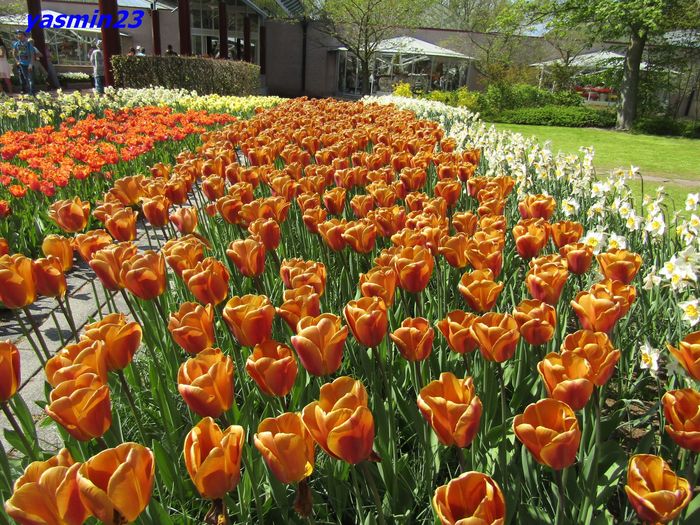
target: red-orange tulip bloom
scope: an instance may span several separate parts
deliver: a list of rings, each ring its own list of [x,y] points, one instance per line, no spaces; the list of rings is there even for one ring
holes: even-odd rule
[[[372,453],[375,432],[374,419],[367,405],[367,394],[363,384],[345,375],[333,381],[322,386],[320,390],[320,398],[306,406],[302,412],[302,419],[308,431],[323,450],[331,456],[352,464],[356,464],[368,459]]]
[[[461,294],[471,309],[481,313],[491,310],[495,304],[505,284],[494,282],[493,272],[489,269],[484,269],[465,273],[462,277],[459,283],[458,288]]]
[[[319,295],[323,295],[325,288],[327,276],[326,266],[323,263],[311,261],[305,261],[298,258],[288,260],[283,260],[280,269],[280,275],[284,283],[287,288],[298,288],[305,285],[309,285],[313,287]]]
[[[553,197],[546,195],[538,194],[536,195],[527,195],[523,201],[519,202],[518,207],[520,214],[523,219],[540,218],[547,220],[551,218],[554,213],[556,206],[556,201]]]
[[[113,239],[105,230],[100,229],[96,230],[91,230],[83,234],[76,235],[73,240],[74,246],[85,262],[89,262],[91,259],[94,253],[113,243]]]
[[[445,485],[438,487],[432,500],[433,507],[442,525],[501,525],[505,523],[506,512],[505,499],[499,486],[492,478],[479,472],[471,471],[462,474]]]
[[[465,267],[468,263],[467,251],[469,238],[467,234],[463,233],[459,233],[454,236],[446,236],[442,237],[438,251],[452,267],[461,268]]]
[[[312,375],[321,376],[332,374],[340,368],[345,343],[348,333],[348,327],[342,325],[339,317],[329,313],[325,313],[314,317],[309,316],[301,318],[296,329],[297,334],[290,339],[305,369]]]
[[[386,334],[388,326],[387,310],[386,305],[382,299],[378,297],[364,297],[360,299],[349,301],[344,308],[344,314],[349,327],[356,339],[363,345],[369,347],[375,347],[381,342]]]
[[[622,314],[621,306],[619,302],[615,300],[614,296],[602,287],[588,292],[582,291],[577,294],[574,300],[571,301],[571,305],[578,318],[582,328],[602,332],[610,332]]]
[[[286,396],[293,387],[298,371],[297,363],[291,350],[288,346],[270,339],[255,346],[246,363],[246,370],[264,394],[275,396]]]
[[[22,308],[31,304],[36,300],[37,295],[33,265],[33,261],[21,254],[16,254],[11,256],[7,255],[0,257],[0,300],[4,303],[5,307],[13,309]]]
[[[577,275],[583,275],[588,271],[591,265],[594,253],[592,247],[586,244],[578,242],[565,245],[560,248],[560,253],[566,260],[568,270]]]
[[[390,337],[403,357],[409,361],[420,361],[425,359],[431,355],[434,338],[434,330],[430,325],[427,319],[422,317],[412,318],[408,317],[402,322],[401,327],[390,333]]]
[[[555,470],[561,470],[573,464],[575,460],[581,437],[579,425],[574,412],[567,404],[555,399],[547,398],[527,406],[523,414],[516,415],[513,422],[513,428],[516,436],[527,448],[538,462]]]
[[[142,202],[142,209],[144,216],[151,226],[156,227],[163,227],[169,223],[169,210],[171,203],[167,197],[163,195],[158,195],[151,198],[144,199]]]
[[[0,341],[0,402],[4,402],[10,399],[16,392],[21,382],[20,365],[20,356],[18,348],[11,341]]]
[[[106,217],[105,223],[105,227],[111,236],[118,241],[133,241],[136,237],[136,229],[137,213],[131,208],[124,208]]]
[[[339,187],[337,187],[327,191],[323,195],[323,201],[326,208],[331,215],[341,215],[344,209],[346,194],[346,189]]]
[[[210,417],[205,417],[189,432],[185,439],[183,450],[185,465],[192,481],[203,498],[214,500],[223,498],[227,493],[235,489],[240,480],[240,467],[245,439],[245,431],[241,426],[233,425],[222,431],[216,422]]]
[[[236,240],[231,242],[226,252],[228,257],[236,266],[241,273],[248,277],[255,277],[260,275],[265,271],[266,249],[263,241],[250,237],[249,238]]]
[[[561,347],[562,354],[568,352],[574,353],[586,359],[591,367],[591,374],[590,378],[596,386],[602,386],[608,381],[614,372],[616,363],[619,361],[621,355],[619,350],[613,348],[612,344],[606,334],[601,332],[594,332],[587,330],[580,330],[567,336],[564,340]]]
[[[165,255],[166,261],[176,274],[181,277],[184,270],[193,268],[204,259],[204,245],[201,240],[193,236],[187,236],[177,239],[172,239],[164,244],[162,251]]]
[[[48,213],[50,218],[64,231],[68,233],[74,233],[82,230],[86,227],[90,213],[90,202],[84,201],[77,197],[72,198],[74,199],[54,201],[49,207]]]
[[[394,258],[394,269],[396,273],[399,285],[404,290],[411,293],[420,292],[425,289],[431,277],[434,267],[434,259],[430,251],[426,248],[422,246],[403,247]]]
[[[374,199],[371,195],[363,194],[359,194],[361,195],[356,195],[351,199],[350,204],[354,215],[358,218],[362,218],[366,217],[370,210],[374,209],[375,206]]]
[[[74,251],[71,240],[60,235],[50,234],[45,237],[42,243],[42,251],[45,257],[53,256],[60,260],[62,269],[65,272],[69,271],[73,266]]]
[[[169,219],[175,226],[182,235],[193,233],[196,228],[198,223],[198,218],[196,209],[192,207],[181,207],[170,214]]]
[[[55,355],[48,360],[44,368],[48,383],[55,387],[65,381],[75,379],[84,374],[95,374],[101,383],[107,382],[108,367],[106,351],[103,341],[83,338],[77,343],[68,344]]]
[[[514,226],[512,231],[515,242],[517,253],[524,259],[530,259],[536,256],[544,247],[548,241],[549,233],[549,225],[541,219],[524,219]]]
[[[348,224],[345,219],[333,218],[318,224],[318,232],[326,245],[333,251],[339,251],[345,248],[346,244],[343,234]]]
[[[203,192],[209,201],[214,201],[223,196],[226,190],[224,178],[218,175],[211,175],[202,181],[201,186]]]
[[[275,309],[266,296],[258,295],[246,295],[242,297],[234,296],[226,303],[223,313],[224,318],[234,336],[242,346],[252,347],[271,337],[273,319],[275,315]]]
[[[349,223],[342,234],[343,239],[356,253],[368,253],[372,251],[375,245],[377,233],[374,223],[367,219],[363,219],[352,223]]]
[[[457,212],[453,214],[451,223],[453,228],[459,233],[465,233],[469,236],[471,236],[476,232],[478,224],[478,217],[471,212]]]
[[[566,403],[575,411],[581,410],[588,402],[595,386],[591,379],[592,371],[590,363],[581,355],[570,352],[565,352],[561,354],[551,353],[538,363],[538,370],[547,390],[549,397]]]
[[[667,523],[675,519],[689,503],[693,495],[689,482],[685,479],[676,475],[666,462],[659,456],[644,454],[638,454],[631,457],[628,465],[626,491],[629,501],[642,521],[652,523]]]
[[[89,373],[84,373],[75,379],[63,381],[51,391],[49,404],[45,408],[48,415],[63,427],[72,436],[79,441],[87,441],[93,438],[103,436],[110,426],[112,421],[109,386],[103,383],[96,375]]]
[[[467,257],[471,266],[475,269],[489,269],[494,273],[494,278],[498,278],[502,269],[503,261],[503,245],[502,241],[483,236],[478,240],[476,236],[469,240],[467,250]],[[484,232],[477,232],[477,234]]]
[[[276,308],[276,312],[285,322],[293,332],[296,332],[297,325],[301,318],[308,316],[314,317],[320,314],[320,297],[311,286],[306,285],[292,291],[300,290],[304,290],[304,293],[298,296],[291,297],[287,297],[287,292],[292,290],[285,291],[285,300],[280,307]]]
[[[443,372],[438,380],[432,381],[420,391],[417,401],[420,412],[432,428],[443,445],[465,448],[471,444],[478,430],[482,411],[482,403],[476,394],[472,378],[459,379],[453,374],[449,372]]]
[[[277,417],[264,419],[258,427],[258,431],[254,436],[255,445],[276,478],[283,483],[296,483],[310,476],[313,471],[315,458],[315,445],[312,437],[306,429],[300,416],[295,413],[284,413]]]
[[[218,348],[209,348],[201,352],[181,365],[178,374],[178,390],[191,410],[203,417],[218,417],[229,409],[233,402],[233,361]]]
[[[536,346],[544,344],[553,338],[556,325],[556,310],[551,305],[535,299],[536,300],[524,300],[514,309],[513,316],[518,324],[521,335],[529,344]]]
[[[455,310],[448,313],[447,317],[438,321],[436,325],[448,343],[451,349],[460,354],[471,352],[477,348],[478,342],[474,334],[471,330],[471,325],[477,317],[475,314],[462,311],[463,310]]]
[[[517,322],[511,315],[492,312],[476,318],[472,323],[470,329],[477,342],[478,347],[483,357],[489,361],[502,362],[513,357],[520,335]]]
[[[54,257],[50,256],[51,257],[38,259],[33,262],[33,268],[36,291],[39,296],[62,298],[65,295],[67,288],[66,278],[62,268],[62,264],[60,260]]]
[[[90,266],[107,290],[119,290],[124,288],[125,284],[122,280],[122,275],[121,270],[125,263],[136,255],[138,251],[136,245],[131,242],[124,242],[117,244],[111,244],[95,252],[89,262]]]
[[[127,322],[124,314],[115,313],[108,315],[100,321],[98,326],[93,328],[86,326],[83,338],[94,341],[102,341],[106,354],[106,359],[109,370],[121,370],[127,367],[131,362],[135,353],[140,345],[142,337],[142,330],[139,322]]]
[[[597,258],[600,265],[601,271],[606,278],[615,281],[619,281],[625,284],[629,284],[637,274],[642,264],[642,259],[639,254],[625,250],[612,249],[607,252],[599,254]]]
[[[114,448],[104,450],[83,463],[78,472],[78,481],[81,499],[92,514],[106,525],[116,525],[135,521],[150,502],[155,472],[155,459],[151,450],[137,443],[124,443]]]
[[[435,195],[444,198],[449,208],[454,207],[461,196],[462,190],[462,186],[459,180],[441,180],[436,183],[434,190]]]
[[[278,222],[271,218],[260,218],[250,223],[248,227],[249,233],[265,245],[265,249],[269,251],[274,250],[279,246],[281,238],[281,232],[279,224]]]
[[[558,303],[563,289],[568,277],[568,271],[566,267],[561,264],[553,263],[547,263],[540,266],[536,266],[528,271],[526,275],[526,286],[531,296],[535,299],[554,305]]]
[[[387,306],[393,304],[397,278],[393,268],[385,266],[374,266],[366,273],[360,274],[359,285],[362,296],[366,297],[370,297],[374,296],[382,298]]]
[[[171,313],[168,325],[168,329],[176,344],[178,345],[189,354],[197,354],[207,348],[214,346],[215,342],[214,321],[214,308],[212,304],[208,304],[203,306],[193,302],[184,302],[180,307],[178,311]]]
[[[208,257],[191,269],[183,270],[182,277],[189,290],[200,303],[216,305],[225,300],[228,294],[229,273],[225,266],[217,259],[213,257]]]
[[[700,382],[700,331],[696,331],[688,335],[679,343],[677,348],[668,343],[667,346],[672,355],[676,358],[690,376]]]
[[[700,452],[700,392],[691,388],[667,391],[663,396],[662,401],[666,423],[665,430],[674,441],[681,447],[696,452]]]
[[[567,244],[578,243],[583,234],[583,226],[581,223],[572,221],[562,221],[551,224],[551,232],[554,243],[558,249],[560,249]]]
[[[166,278],[165,259],[162,253],[157,253],[151,250],[134,255],[131,259],[125,261],[121,271],[120,277],[126,287],[131,293],[144,300],[151,300],[163,294],[166,288],[167,283]]]

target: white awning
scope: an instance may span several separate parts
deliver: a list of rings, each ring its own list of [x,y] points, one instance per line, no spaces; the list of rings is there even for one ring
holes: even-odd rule
[[[620,63],[625,59],[623,54],[611,51],[600,51],[578,55],[569,62],[569,66],[589,70],[603,70],[615,67],[619,67]],[[533,67],[546,67],[552,65],[564,64],[564,59],[560,58],[529,65]],[[641,62],[641,68],[644,69],[648,68],[646,62]]]
[[[404,36],[384,40],[379,43],[376,49],[377,53],[394,54],[407,54],[469,60],[474,58],[452,50],[441,47],[436,45],[416,38]]]

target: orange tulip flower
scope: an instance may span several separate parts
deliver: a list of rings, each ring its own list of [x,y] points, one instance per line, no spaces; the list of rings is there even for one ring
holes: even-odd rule
[[[363,194],[353,196],[350,202],[351,208],[355,217],[360,218],[366,217],[370,210],[374,209],[375,205],[374,199],[371,195]]]
[[[340,368],[345,343],[348,333],[348,327],[342,325],[339,317],[329,313],[325,313],[314,317],[309,316],[301,318],[296,329],[296,335],[290,339],[305,369],[312,375],[321,376],[332,374]]]
[[[516,415],[513,422],[513,428],[516,436],[527,448],[538,462],[555,470],[561,470],[574,463],[581,438],[581,433],[574,411],[565,403],[555,399],[547,398],[527,406],[523,414]]]
[[[536,195],[527,195],[523,201],[519,202],[518,207],[522,219],[541,218],[548,221],[554,213],[556,206],[556,201],[553,197],[546,195],[538,194]]]
[[[118,201],[114,201],[106,200],[103,202],[93,210],[92,215],[99,221],[104,224],[108,217],[120,211],[124,210],[125,205]],[[105,195],[105,200],[109,195],[109,193]]]
[[[560,249],[560,253],[566,260],[568,270],[577,275],[582,275],[587,272],[591,265],[594,253],[592,247],[586,244],[578,242],[564,245]]]
[[[107,290],[119,290],[125,288],[125,284],[122,280],[122,275],[121,270],[125,263],[132,258],[138,253],[137,246],[131,242],[129,241],[116,244],[111,244],[95,252],[89,262],[90,266]]]
[[[109,370],[121,370],[127,367],[131,362],[135,353],[141,344],[142,330],[138,322],[127,322],[124,314],[114,313],[104,317],[97,327],[93,328],[86,327],[82,338],[94,341],[103,341],[107,365]]]
[[[306,406],[302,412],[302,419],[308,431],[323,450],[332,457],[345,461],[351,464],[356,464],[368,459],[372,453],[375,432],[374,419],[367,405],[367,394],[363,384],[345,375],[322,386],[320,390],[320,398]]]
[[[230,224],[238,224],[241,220],[239,216],[241,210],[244,204],[240,198],[230,195],[226,195],[216,200],[216,209],[225,221]]]
[[[326,208],[331,215],[342,215],[345,203],[346,194],[346,190],[340,187],[336,187],[323,193],[323,201]]]
[[[81,499],[91,513],[106,525],[116,525],[135,521],[150,502],[155,472],[155,459],[151,450],[139,444],[128,442],[101,452],[92,457],[79,468],[77,476]]]
[[[104,230],[99,229],[97,230],[91,230],[83,234],[76,235],[73,240],[74,246],[84,261],[89,263],[94,253],[111,244],[113,241],[112,237]]]
[[[599,254],[597,258],[600,265],[601,271],[606,278],[615,281],[619,281],[625,284],[629,284],[637,274],[642,264],[642,259],[639,254],[625,250],[612,249],[607,252]]]
[[[328,214],[325,209],[318,207],[314,208],[311,208],[304,211],[302,216],[302,220],[304,224],[308,231],[315,234],[319,233],[319,229],[321,224],[326,221]]]
[[[180,233],[184,235],[192,233],[196,229],[198,222],[198,218],[196,209],[192,207],[182,207],[169,214],[169,219],[175,226]]]
[[[524,259],[530,259],[536,256],[543,249],[547,242],[549,237],[549,224],[542,219],[523,219],[516,224],[512,231],[515,242],[517,253]]]
[[[506,510],[505,499],[499,486],[492,478],[479,472],[471,471],[462,474],[448,483],[437,488],[432,500],[432,505],[442,525],[504,525],[506,516]]]
[[[460,354],[471,352],[477,348],[478,342],[471,330],[471,325],[477,317],[475,314],[462,311],[463,310],[454,310],[447,314],[447,317],[438,321],[436,325],[448,343],[451,349]]]
[[[106,217],[105,223],[105,227],[111,236],[118,241],[133,241],[136,237],[136,229],[137,213],[131,208],[124,208]]]
[[[226,252],[228,256],[242,274],[248,277],[255,277],[260,275],[265,271],[266,249],[262,241],[254,238],[234,240],[229,246]]]
[[[165,263],[165,259],[162,253],[157,253],[150,250],[145,252],[137,254],[125,262],[121,270],[120,277],[125,286],[131,293],[144,300],[151,300],[163,294],[167,285]]]
[[[202,417],[218,417],[223,413],[230,409],[233,402],[233,361],[218,348],[210,348],[202,351],[182,364],[178,372],[178,390],[190,409]]]
[[[212,304],[208,304],[203,306],[193,302],[186,302],[181,304],[178,311],[171,313],[168,325],[168,329],[176,344],[188,353],[195,355],[206,349],[215,345],[214,314],[214,308]]]
[[[556,305],[559,301],[562,292],[568,278],[568,271],[566,267],[561,264],[553,263],[547,263],[540,266],[536,266],[528,271],[526,275],[526,286],[530,294],[533,298],[547,303],[551,305]]]
[[[287,288],[298,288],[305,285],[309,285],[313,287],[319,295],[323,295],[325,288],[327,276],[326,266],[323,263],[311,261],[305,261],[298,258],[288,260],[283,260],[280,269],[280,275],[284,283]]]
[[[226,299],[229,290],[228,285],[230,277],[227,269],[219,260],[213,257],[208,257],[191,269],[185,269],[182,274],[183,281],[185,282],[189,290],[200,303],[217,305]]]
[[[589,400],[595,385],[591,379],[592,371],[590,363],[581,355],[570,352],[565,352],[561,354],[551,353],[538,363],[538,370],[547,390],[549,397],[566,403],[575,411],[583,409]]]
[[[115,194],[118,196],[120,202],[126,206],[129,206],[137,203],[143,194],[144,175],[137,175],[135,176],[129,176],[116,180],[113,185]]]
[[[48,213],[51,220],[55,222],[61,229],[67,233],[74,233],[83,230],[87,225],[90,213],[90,203],[86,201],[84,203],[79,197],[74,197],[73,199],[59,200],[52,203],[49,207]]]
[[[83,338],[77,343],[68,344],[55,355],[48,360],[44,368],[48,383],[54,387],[65,381],[75,379],[84,374],[95,374],[101,383],[106,383],[108,371],[107,353],[103,341]]]
[[[386,305],[382,299],[378,297],[364,297],[360,299],[349,301],[344,308],[344,315],[349,326],[355,338],[363,345],[369,347],[376,347],[383,339],[386,334],[388,326],[387,310]]]
[[[171,203],[167,197],[163,195],[156,195],[155,197],[143,199],[142,204],[142,209],[144,216],[151,226],[156,227],[163,227],[169,223],[169,210]]]
[[[619,361],[621,355],[619,350],[613,348],[612,344],[606,334],[602,332],[594,332],[587,330],[581,330],[569,335],[564,340],[561,347],[561,353],[571,352],[585,358],[591,367],[591,373],[590,378],[596,386],[602,386],[608,381],[614,372],[616,363]]]
[[[185,439],[183,450],[185,464],[190,477],[201,496],[206,499],[215,500],[223,498],[227,493],[235,489],[240,480],[240,467],[245,439],[245,431],[241,426],[233,425],[222,431],[216,422],[210,417],[205,417],[189,432]]]
[[[213,201],[223,196],[226,190],[224,178],[218,175],[211,175],[204,179],[201,184],[202,190],[208,200]]]
[[[616,323],[622,315],[621,306],[620,302],[616,301],[613,295],[603,288],[598,288],[589,292],[583,291],[579,292],[571,303],[571,305],[578,318],[582,328],[606,333],[611,331]]]
[[[223,313],[224,318],[234,336],[242,346],[252,347],[271,337],[273,319],[275,315],[275,310],[267,296],[257,295],[246,295],[242,297],[234,296],[226,303]]]
[[[20,362],[20,356],[18,348],[11,341],[0,341],[0,402],[8,401],[16,392],[21,383]]]
[[[459,233],[454,236],[444,236],[440,241],[440,245],[437,251],[443,256],[450,266],[457,268],[464,268],[468,263],[467,252],[469,236],[465,233]]]
[[[264,419],[258,426],[258,431],[254,436],[254,443],[268,467],[276,478],[281,482],[287,484],[300,482],[312,474],[315,460],[315,445],[312,437],[306,429],[299,414],[293,413],[284,413],[277,417]]]
[[[665,430],[674,441],[681,447],[696,452],[700,452],[700,391],[690,388],[667,391],[662,398],[662,402],[666,423]]]
[[[345,248],[346,242],[343,235],[348,225],[347,221],[344,219],[333,218],[318,224],[317,230],[324,242],[332,251],[340,251]]]
[[[385,304],[389,306],[393,304],[394,297],[397,278],[393,267],[383,266],[374,266],[366,273],[360,275],[359,283],[360,291],[363,297],[379,297],[384,300]]]
[[[32,304],[37,299],[37,293],[35,281],[34,266],[32,260],[21,254],[16,254],[11,256],[7,255],[0,257],[0,299],[6,308],[14,309],[23,308]]]
[[[65,295],[67,288],[66,278],[62,268],[62,262],[57,258],[51,256],[47,258],[43,258],[33,261],[33,270],[36,289],[37,294],[41,296],[61,298]]]
[[[372,251],[376,243],[377,230],[373,222],[367,219],[363,219],[352,223],[349,223],[342,234],[343,239],[356,253],[368,253]]]
[[[462,191],[462,186],[459,180],[439,180],[434,187],[434,194],[445,199],[448,207],[453,208],[461,197]]]
[[[449,371],[440,374],[440,379],[431,382],[421,390],[417,400],[418,406],[422,415],[430,425],[443,445],[465,448],[471,444],[478,430],[482,411],[482,403],[476,394],[472,378],[459,379]]]
[[[556,310],[551,305],[535,299],[536,300],[524,300],[516,306],[513,315],[518,325],[521,336],[530,344],[534,346],[545,344],[553,338],[556,325]]]
[[[422,317],[412,318],[408,317],[401,323],[401,327],[389,334],[392,340],[403,357],[409,361],[420,361],[426,359],[431,354],[434,337],[434,330],[429,324],[428,320]]]
[[[255,220],[248,225],[248,230],[251,235],[264,244],[266,250],[271,251],[276,250],[280,243],[281,237],[281,232],[279,224],[278,222],[271,218],[261,218]]]
[[[52,256],[58,258],[61,262],[61,267],[64,272],[69,271],[73,266],[73,262],[74,252],[71,240],[60,235],[50,234],[45,237],[42,243],[42,252],[45,257]]]
[[[201,240],[193,236],[187,236],[177,239],[172,239],[165,243],[162,250],[168,264],[178,276],[182,277],[182,274],[185,269],[191,269],[204,259],[204,245]]]
[[[451,223],[453,228],[459,233],[466,233],[470,237],[475,233],[478,225],[478,217],[471,212],[455,212],[452,217]]]
[[[470,328],[472,335],[477,342],[478,347],[483,357],[489,361],[502,362],[513,357],[520,335],[517,322],[512,316],[506,314],[491,312],[474,319]]]
[[[296,290],[305,289],[309,291],[307,296],[306,294],[290,298],[286,298],[282,305],[276,309],[277,314],[281,317],[293,332],[296,332],[297,325],[301,318],[308,316],[314,317],[320,315],[320,297],[311,286],[305,285]]]
[[[467,247],[467,257],[471,266],[475,269],[489,269],[494,273],[494,278],[498,278],[502,269],[503,261],[503,244],[501,241],[483,236],[480,238],[475,237],[469,240]]]
[[[52,390],[49,398],[50,402],[45,408],[46,413],[72,436],[79,441],[87,441],[94,438],[103,436],[111,425],[112,421],[109,386],[102,383],[98,376],[90,373],[84,373],[76,378],[64,381],[59,384]]]
[[[498,297],[505,284],[494,282],[493,272],[489,269],[484,269],[465,273],[462,277],[458,286],[459,291],[471,309],[481,313],[491,310],[497,301]]]
[[[271,396],[286,396],[294,386],[298,371],[298,366],[291,350],[288,346],[270,339],[256,345],[246,363],[246,371],[256,383],[262,392]]]
[[[551,233],[555,246],[559,249],[566,245],[574,243],[578,243],[583,234],[583,226],[581,223],[572,221],[562,221],[551,224]]]
[[[638,454],[631,457],[628,466],[625,491],[632,506],[639,517],[642,521],[652,523],[667,523],[677,518],[691,500],[693,492],[688,481],[677,475],[661,457],[647,454]]]
[[[671,353],[678,361],[690,376],[700,382],[700,330],[687,335],[679,344],[677,348],[667,343],[667,347]]]
[[[402,289],[410,293],[415,293],[423,291],[428,284],[434,268],[434,259],[430,251],[422,246],[403,247],[394,258],[394,269],[396,273],[399,285]]]

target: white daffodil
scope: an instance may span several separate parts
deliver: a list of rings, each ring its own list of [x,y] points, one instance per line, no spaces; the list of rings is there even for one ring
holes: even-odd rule
[[[687,321],[691,326],[695,326],[700,320],[700,316],[699,301],[696,299],[690,299],[690,300],[679,303],[678,306],[683,312],[683,320]]]
[[[656,376],[659,367],[658,363],[660,352],[658,349],[654,348],[646,341],[640,348],[640,368],[649,370],[652,376]]]
[[[685,203],[685,207],[686,211],[695,211],[700,203],[700,193],[689,193],[686,198]]]

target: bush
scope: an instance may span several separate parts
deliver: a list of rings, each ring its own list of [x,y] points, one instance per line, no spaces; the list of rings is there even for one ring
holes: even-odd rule
[[[681,136],[689,138],[700,138],[700,122],[676,120],[669,117],[647,117],[645,118],[639,118],[635,123],[633,127],[634,132],[646,134],[666,136]]]
[[[519,124],[553,126],[572,127],[594,127],[607,128],[615,126],[616,118],[614,113],[608,111],[598,110],[583,107],[557,106],[550,105],[536,108],[523,108],[503,111],[500,115],[496,116],[494,120],[507,123]]]
[[[413,95],[411,89],[411,85],[406,82],[400,82],[395,84],[393,90],[393,95],[398,96],[412,98]]]
[[[516,84],[512,85],[502,84],[490,84],[484,93],[480,95],[479,104],[481,112],[487,115],[495,115],[506,110],[516,110],[522,108],[550,106],[581,106],[583,102],[582,98],[574,91],[568,90],[553,92],[527,84]]]
[[[198,57],[158,56],[140,57],[119,55],[112,58],[116,87],[141,88],[152,86],[160,86],[172,89],[177,88],[196,91],[200,94],[213,94],[242,96],[258,94],[260,69],[257,65],[239,61],[219,60]]]
[[[470,91],[465,86],[454,91],[445,91],[435,90],[424,96],[425,99],[441,102],[454,107],[463,107],[473,111],[479,111],[479,93]]]

